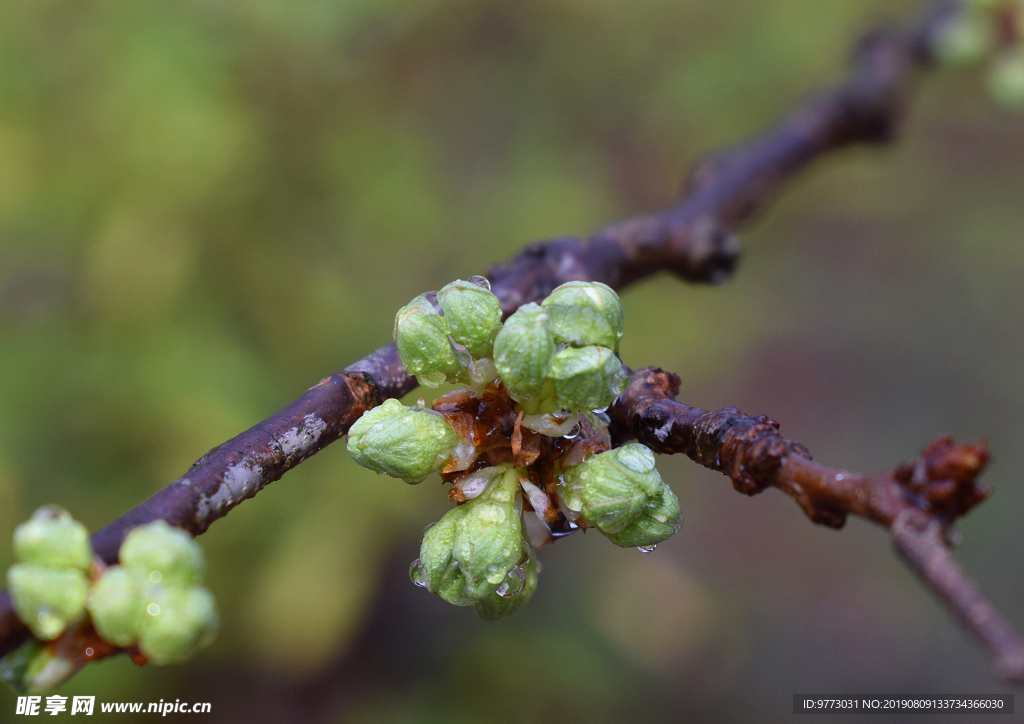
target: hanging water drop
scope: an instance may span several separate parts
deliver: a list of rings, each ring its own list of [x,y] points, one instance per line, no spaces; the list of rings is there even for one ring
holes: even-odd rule
[[[581,431],[581,424],[577,422],[568,433],[566,433],[563,437],[568,440],[573,440],[577,439],[580,435]]]
[[[637,548],[640,552],[645,553],[653,552],[657,547],[656,543],[648,546],[640,546]]]
[[[478,275],[473,276],[469,277],[468,281],[489,291],[491,290],[491,286],[489,280],[485,277]]]
[[[410,578],[414,585],[423,588],[427,586],[425,568],[419,558],[416,558],[410,566],[409,572]]]
[[[497,589],[498,595],[503,598],[513,598],[519,595],[523,590],[525,586],[525,571],[519,566],[514,566]]]

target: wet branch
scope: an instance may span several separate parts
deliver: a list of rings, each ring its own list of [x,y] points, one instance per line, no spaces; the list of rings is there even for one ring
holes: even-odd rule
[[[1024,684],[1024,642],[947,551],[952,524],[991,493],[976,482],[989,459],[985,443],[955,445],[948,436],[934,442],[914,459],[886,471],[865,475],[828,467],[813,461],[806,447],[781,436],[778,423],[766,416],[751,417],[732,407],[709,412],[677,402],[680,378],[653,366],[632,372],[629,385],[609,409],[615,446],[634,437],[659,454],[685,454],[698,464],[729,476],[736,490],[752,496],[774,486],[793,498],[813,522],[839,529],[852,514],[889,528],[895,549],[988,656],[1001,679]]]
[[[804,167],[819,156],[858,143],[882,143],[894,137],[915,67],[928,64],[928,40],[956,8],[956,0],[935,0],[906,28],[881,28],[867,34],[856,47],[851,74],[843,84],[817,95],[764,135],[702,162],[690,174],[684,198],[671,208],[614,224],[588,238],[566,238],[530,245],[504,265],[494,268],[488,275],[507,315],[526,302],[542,300],[555,287],[568,280],[600,281],[618,289],[663,270],[695,282],[721,282],[732,272],[741,251],[733,232]],[[293,404],[205,454],[181,477],[94,535],[93,548],[106,563],[115,563],[121,541],[132,527],[161,518],[196,534],[320,449],[343,436],[361,414],[389,397],[400,397],[415,388],[415,381],[407,375],[392,344],[321,381]],[[28,632],[14,614],[7,591],[0,594],[0,657],[27,639]]]

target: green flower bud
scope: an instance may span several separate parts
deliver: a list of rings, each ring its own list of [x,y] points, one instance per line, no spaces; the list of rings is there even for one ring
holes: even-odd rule
[[[989,87],[990,91],[997,102],[1007,107],[1014,108],[1024,107],[1024,52],[1020,52],[997,60],[991,71],[989,79]]]
[[[424,534],[421,544],[420,558],[413,562],[410,573],[414,582],[454,605],[463,606],[472,604],[474,600],[464,595],[465,580],[452,553],[460,519],[466,512],[466,506],[462,505],[450,510],[435,524],[429,527]]]
[[[506,322],[494,341],[494,364],[509,394],[520,403],[529,398],[539,398],[548,396],[544,388],[550,388],[549,376],[555,349],[554,339],[550,330],[548,313],[539,305],[531,303],[519,308]]]
[[[618,296],[608,285],[597,282],[574,281],[560,285],[541,303],[550,316],[550,325],[556,342],[578,347],[598,345],[617,351],[623,334],[624,312]]]
[[[507,587],[507,591],[497,591],[475,603],[474,607],[479,616],[486,620],[496,620],[512,614],[528,602],[536,590],[540,565],[536,557],[531,551],[526,562],[521,566],[522,576],[501,584]]]
[[[620,361],[608,347],[589,346],[580,348],[568,347],[555,354],[552,362],[551,375],[554,381],[556,402],[560,407],[581,410],[590,410],[607,407],[624,388],[628,380]]]
[[[630,547],[649,548],[675,534],[681,526],[681,515],[678,500],[672,489],[665,485],[660,496],[653,499],[635,521],[619,532],[606,535],[615,544],[622,547]]]
[[[119,646],[128,646],[136,642],[145,609],[142,582],[148,582],[148,575],[137,571],[131,571],[122,566],[112,566],[106,570],[90,591],[86,604],[95,628],[102,638],[112,644]]]
[[[469,605],[497,592],[523,557],[525,544],[522,537],[522,523],[515,505],[515,496],[519,486],[517,470],[502,466],[481,494],[449,512],[424,534],[419,561],[413,567],[413,580],[455,605]]]
[[[120,562],[127,568],[136,569],[149,583],[169,585],[195,585],[201,583],[205,570],[205,558],[201,548],[187,531],[172,526],[162,520],[158,520],[135,528],[127,535],[119,551]]]
[[[76,569],[54,569],[28,564],[17,564],[8,569],[7,580],[16,613],[37,638],[44,640],[54,639],[64,631],[68,624],[78,619],[83,611],[89,585],[85,574]]]
[[[17,526],[14,533],[14,552],[20,562],[56,569],[72,568],[87,572],[91,566],[92,552],[88,532],[84,525],[74,520],[67,511],[57,505],[40,507],[29,520]]]
[[[618,545],[647,547],[666,539],[676,532],[681,524],[677,499],[657,472],[653,453],[644,444],[632,443],[594,456],[579,465],[567,468],[563,476],[562,502],[571,511],[578,512],[581,520],[588,525],[595,527]]]
[[[438,300],[443,312],[448,332],[456,342],[466,347],[474,359],[488,358],[492,356],[492,348],[495,338],[502,326],[501,321],[502,311],[496,296],[487,289],[468,281],[457,280],[443,287],[438,293]]]
[[[449,332],[445,319],[439,315],[425,295],[421,295],[399,310],[395,318],[394,337],[402,363],[410,374],[415,375],[420,385],[430,388],[438,387],[447,380],[453,380],[463,371],[448,336]]]
[[[349,430],[347,445],[349,453],[359,465],[410,482],[417,482],[431,472],[440,468],[459,442],[458,436],[443,416],[432,411],[405,407],[398,400],[388,399],[381,405],[363,414]]]
[[[0,679],[19,694],[45,692],[53,689],[69,680],[82,666],[58,655],[36,640],[32,639],[0,660]]]
[[[146,605],[142,620],[139,642],[139,648],[153,663],[160,665],[184,661],[201,648],[209,644],[213,639],[219,626],[219,619],[213,595],[206,589],[198,586],[187,588],[154,586],[145,600]]]

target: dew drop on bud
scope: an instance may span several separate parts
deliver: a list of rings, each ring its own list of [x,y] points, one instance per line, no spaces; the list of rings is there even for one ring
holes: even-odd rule
[[[649,546],[640,546],[637,548],[640,552],[645,553],[653,552],[657,546],[656,544],[653,544]]]
[[[520,566],[514,566],[506,577],[497,590],[498,595],[504,598],[513,598],[519,595],[523,590],[525,586],[525,573]]]
[[[580,423],[576,423],[573,427],[568,433],[564,435],[564,439],[571,440],[575,440],[580,436],[581,428]]]
[[[410,578],[416,587],[426,587],[426,573],[423,565],[420,559],[418,558],[411,563],[409,571]]]
[[[469,277],[468,281],[489,291],[491,290],[491,286],[489,280],[485,277],[478,275],[473,276]]]

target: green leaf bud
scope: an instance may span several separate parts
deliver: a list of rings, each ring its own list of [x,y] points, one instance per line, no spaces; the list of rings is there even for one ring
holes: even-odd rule
[[[644,444],[632,443],[594,456],[580,464],[566,469],[563,476],[562,502],[568,509],[579,513],[579,518],[588,525],[595,527],[617,544],[627,546],[649,546],[666,539],[677,531],[680,523],[678,501],[657,472],[653,453]]]
[[[59,506],[52,505],[39,508],[29,520],[17,526],[14,533],[14,553],[21,562],[55,569],[72,568],[87,572],[91,566],[92,554],[88,531],[82,524],[74,520],[68,512]]]
[[[621,362],[608,347],[589,346],[580,348],[568,347],[556,353],[552,361],[551,374],[554,381],[556,402],[560,407],[578,410],[590,410],[607,407],[624,388],[628,379]]]
[[[118,566],[109,567],[90,590],[86,605],[95,628],[102,638],[112,644],[119,646],[128,646],[136,642],[145,609],[143,597],[143,585],[149,581],[148,574]]]
[[[219,625],[219,618],[213,596],[207,589],[199,586],[187,588],[154,586],[146,598],[139,640],[139,648],[153,663],[160,665],[184,661],[197,651],[212,641]]]
[[[519,486],[517,470],[502,466],[492,470],[493,478],[484,491],[464,504],[451,510],[425,533],[421,546],[420,558],[413,568],[413,580],[455,605],[470,605],[498,591],[523,558],[525,550],[520,516],[515,504],[515,496]]]
[[[459,442],[459,437],[442,415],[435,412],[403,406],[398,400],[388,399],[381,405],[363,414],[349,430],[347,445],[349,453],[359,465],[410,482],[417,482],[431,472],[440,468]]]
[[[495,338],[502,326],[501,321],[502,311],[497,297],[487,289],[468,281],[457,280],[443,287],[438,293],[438,300],[443,312],[448,332],[454,340],[465,347],[474,359],[488,358],[492,356],[492,349]]]
[[[521,567],[522,577],[514,577],[510,574],[509,578],[501,585],[508,590],[499,590],[482,599],[474,604],[474,608],[480,617],[486,620],[496,620],[512,614],[528,602],[536,590],[540,565],[536,557],[531,551],[526,562]]]
[[[415,376],[420,384],[429,388],[438,387],[447,380],[453,381],[461,373],[462,369],[448,336],[449,332],[444,318],[436,311],[426,295],[420,295],[398,311],[395,320],[394,337],[402,363],[410,374]]]
[[[550,316],[550,325],[556,342],[577,347],[599,345],[617,351],[623,334],[624,313],[619,297],[609,286],[598,282],[573,281],[560,285],[541,303]]]
[[[169,585],[195,585],[201,583],[205,570],[205,558],[201,548],[187,531],[172,526],[162,520],[158,520],[135,528],[127,535],[119,551],[119,560],[125,567],[135,569],[150,583]]]
[[[78,619],[83,611],[89,585],[85,574],[77,569],[56,569],[28,564],[17,564],[8,569],[7,580],[16,613],[37,638],[44,640],[52,640],[61,634],[69,624]]]
[[[69,680],[82,666],[59,655],[36,640],[32,639],[0,660],[0,679],[19,694],[45,692],[53,689]]]
[[[1009,108],[1019,108],[1024,107],[1024,52],[1020,52],[998,59],[993,66],[989,78],[989,87],[990,91],[997,102]]]
[[[555,343],[549,325],[549,314],[539,305],[531,303],[519,308],[505,323],[494,342],[494,364],[509,394],[520,403],[531,397],[535,398],[544,396],[545,387],[550,386],[549,378],[552,359],[555,352]]]

